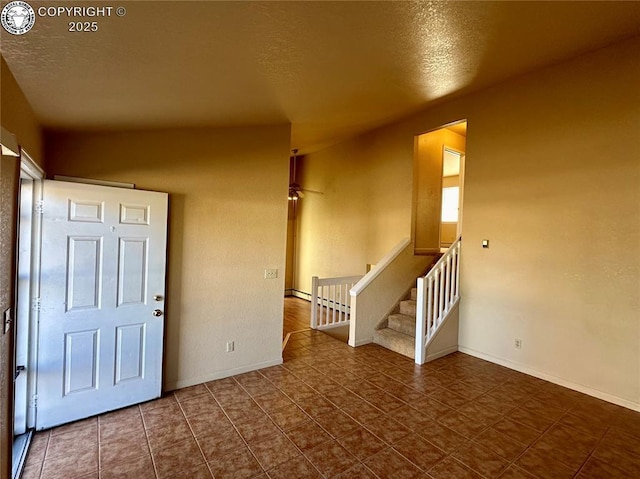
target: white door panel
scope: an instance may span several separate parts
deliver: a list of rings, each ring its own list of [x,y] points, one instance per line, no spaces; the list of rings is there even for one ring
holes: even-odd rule
[[[42,429],[155,398],[161,394],[163,330],[163,316],[153,316],[154,310],[164,311],[167,205],[167,194],[161,193],[45,180],[42,233],[41,298],[37,387],[38,391],[37,428]]]

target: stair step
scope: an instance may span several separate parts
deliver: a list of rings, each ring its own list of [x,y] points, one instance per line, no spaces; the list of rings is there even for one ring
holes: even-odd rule
[[[374,343],[408,357],[413,359],[415,356],[415,346],[414,337],[404,334],[389,328],[379,329],[374,331],[373,341]]]
[[[391,314],[388,318],[388,328],[410,336],[415,337],[416,325],[416,319],[414,315],[414,317],[401,314]]]
[[[411,294],[410,299],[414,301],[418,300],[417,299],[417,288],[412,288],[411,290]]]
[[[416,301],[414,300],[404,300],[400,302],[400,314],[416,317]]]

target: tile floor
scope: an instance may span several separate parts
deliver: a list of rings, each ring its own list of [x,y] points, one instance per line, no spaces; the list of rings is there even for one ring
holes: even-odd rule
[[[294,479],[323,477],[397,479],[484,478],[609,478],[640,477],[640,414],[457,352],[418,368],[406,358],[371,344],[355,349],[314,330],[294,334],[287,346],[283,365],[178,390],[161,399],[36,434],[23,479],[122,478],[249,478]]]
[[[283,339],[286,339],[287,335],[294,332],[310,329],[310,302],[296,297],[284,297],[284,304],[283,327]]]

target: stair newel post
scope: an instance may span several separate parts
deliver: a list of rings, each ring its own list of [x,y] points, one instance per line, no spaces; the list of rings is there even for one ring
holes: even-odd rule
[[[415,358],[415,364],[424,364],[425,360],[425,340],[427,329],[427,309],[429,309],[427,301],[427,283],[424,277],[420,277],[417,281],[416,321]]]
[[[312,283],[311,314],[311,323],[310,327],[313,329],[317,329],[318,317],[318,287],[319,287],[318,283],[319,279],[317,276],[312,276]]]

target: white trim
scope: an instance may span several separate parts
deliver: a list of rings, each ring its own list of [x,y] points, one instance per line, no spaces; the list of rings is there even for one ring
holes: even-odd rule
[[[2,155],[16,157],[20,157],[20,148],[16,136],[12,133],[4,128],[5,127],[0,127],[0,141],[1,151]]]
[[[333,329],[336,328],[345,326],[349,326],[350,322],[350,320],[345,320],[347,321],[343,321],[335,323],[319,326],[316,329],[320,331]]]
[[[635,402],[624,399],[604,392],[545,373],[513,361],[483,353],[463,346],[459,346],[457,351],[497,364],[550,382],[588,395],[632,410],[640,412],[640,403]]]
[[[43,169],[38,165],[28,153],[25,149],[21,149],[21,179],[41,180],[45,178],[45,173]]]
[[[53,179],[56,181],[62,181],[76,183],[88,184],[102,186],[118,187],[121,188],[134,189],[136,184],[129,183],[110,181],[104,180],[83,178],[73,177],[61,175],[54,175]]]
[[[38,215],[34,213],[34,194],[35,182],[29,178],[20,180],[19,199],[19,213],[17,235],[17,268],[15,316],[15,334],[14,357],[17,365],[23,366],[25,370],[14,380],[13,387],[14,392],[13,413],[14,436],[25,434],[29,428],[28,419],[29,414],[30,380],[33,376],[32,371],[32,365],[29,360],[30,354],[31,336],[30,332],[33,326],[32,317],[36,314],[33,310],[34,297],[31,293],[34,281],[31,274],[32,270],[32,246],[35,240],[33,237],[34,221]]]
[[[221,371],[208,375],[191,378],[187,380],[181,380],[169,383],[166,384],[164,391],[171,391],[195,385],[244,373],[282,364],[283,362],[281,356],[280,358],[231,369]]]
[[[382,273],[388,265],[392,263],[394,259],[402,253],[407,246],[411,244],[411,240],[408,238],[404,238],[389,252],[379,261],[377,263],[375,268],[374,268],[365,275],[352,287],[349,294],[353,297],[358,296],[370,283]]]
[[[292,290],[292,292],[291,296],[299,298],[310,302],[311,300],[311,294],[297,290]]]
[[[459,350],[457,345],[456,345],[441,351],[440,352],[429,355],[429,353],[426,357],[426,359],[425,363],[430,361],[435,360],[450,354]]]
[[[39,309],[35,307],[40,297],[40,267],[41,235],[41,215],[35,213],[35,207],[42,199],[42,188],[45,172],[33,159],[25,149],[21,149],[20,162],[20,180],[30,183],[29,197],[26,203],[28,208],[30,227],[29,238],[30,242],[29,251],[25,251],[26,257],[20,257],[19,260],[28,265],[29,285],[22,285],[18,281],[18,298],[27,302],[27,318],[19,317],[17,323],[22,323],[22,330],[28,335],[26,339],[27,357],[25,364],[27,369],[27,411],[26,422],[27,428],[35,427],[37,411],[34,399],[37,395],[37,370],[39,323]]]
[[[372,337],[362,339],[358,341],[356,341],[354,345],[353,345],[349,343],[349,345],[353,347],[358,347],[367,344],[373,343],[373,336],[370,336]]]

